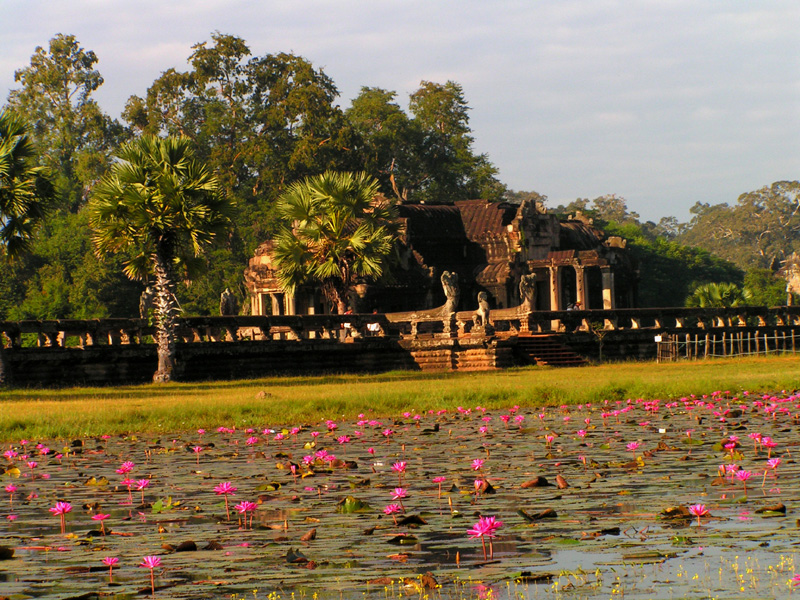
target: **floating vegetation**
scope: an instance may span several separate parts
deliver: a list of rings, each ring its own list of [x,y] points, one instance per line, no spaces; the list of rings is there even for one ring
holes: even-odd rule
[[[791,393],[757,396],[722,391],[670,401],[651,399],[612,400],[587,404],[486,410],[480,407],[402,413],[389,420],[362,414],[353,419],[310,423],[269,423],[241,430],[222,423],[215,431],[180,432],[158,438],[110,436],[69,440],[22,440],[5,446],[0,469],[0,590],[9,598],[157,597],[183,599],[420,598],[746,598],[787,596],[800,579],[796,571],[797,502],[800,480],[793,453],[800,416],[800,396]]]

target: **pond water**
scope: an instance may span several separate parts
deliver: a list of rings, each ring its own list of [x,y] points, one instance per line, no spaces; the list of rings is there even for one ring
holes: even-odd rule
[[[509,407],[504,411],[486,411],[474,406],[448,412],[411,412],[385,420],[368,415],[319,423],[263,423],[150,438],[131,436],[60,440],[19,441],[5,445],[0,490],[0,598],[132,598],[151,594],[151,569],[139,566],[148,555],[161,561],[152,571],[156,597],[181,599],[224,598],[574,598],[789,598],[796,573],[800,484],[795,457],[800,396],[717,393],[674,400],[635,400],[566,407]],[[502,521],[493,538],[471,538],[467,532],[486,516]],[[60,516],[52,512],[58,502],[69,503],[62,534]],[[244,522],[235,506],[245,501],[254,503]],[[707,513],[696,517],[688,509],[703,504]],[[105,558],[119,559],[109,574]],[[384,511],[391,504],[399,504],[394,515]]]

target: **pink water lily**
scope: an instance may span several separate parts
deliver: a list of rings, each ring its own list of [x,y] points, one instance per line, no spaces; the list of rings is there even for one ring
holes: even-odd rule
[[[53,508],[52,506],[49,510],[52,514],[60,517],[61,533],[62,535],[65,534],[65,515],[70,512],[71,512],[72,508],[71,503],[58,501]]]
[[[484,560],[487,560],[486,545],[485,540],[490,538],[490,557],[493,557],[493,548],[491,544],[491,539],[497,535],[497,530],[504,524],[493,517],[481,517],[468,532],[470,539],[481,539]]]
[[[391,515],[394,521],[394,524],[397,525],[396,513],[402,512],[403,510],[402,506],[397,504],[392,503],[386,506],[383,511],[387,515]]]
[[[214,487],[214,490],[217,495],[222,495],[224,496],[226,512],[226,520],[230,520],[230,516],[228,500],[228,495],[234,495],[238,488],[233,486],[231,482],[223,482]]]
[[[400,484],[402,485],[402,477],[406,470],[407,465],[406,461],[397,461],[392,466],[392,470],[398,474],[398,479]]]
[[[253,514],[256,509],[257,511],[257,504],[253,502],[247,501],[242,501],[234,507],[241,516],[240,518],[243,519],[244,527],[247,528],[248,524],[247,513],[250,513],[250,519],[249,528],[252,529],[252,524]]]
[[[110,517],[110,514],[103,514],[99,513],[92,516],[92,520],[99,521],[101,528],[101,534],[105,537],[106,533],[104,525],[105,520]]]
[[[139,566],[142,568],[146,568],[150,570],[151,590],[153,597],[155,593],[154,576],[154,569],[161,565],[161,561],[160,557],[156,556],[145,556]]]
[[[693,515],[697,517],[698,521],[698,526],[700,526],[701,522],[700,520],[702,516],[709,514],[709,512],[704,504],[695,504],[688,507],[689,512]]]
[[[102,562],[104,565],[109,567],[109,584],[113,583],[113,569],[119,562],[119,558],[107,556],[102,559]]]

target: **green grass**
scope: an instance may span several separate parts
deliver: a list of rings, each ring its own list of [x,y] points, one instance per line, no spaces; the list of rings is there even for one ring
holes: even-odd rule
[[[800,388],[800,359],[792,357],[763,357],[663,364],[647,363],[619,363],[577,368],[530,368],[482,373],[456,373],[436,374],[401,372],[371,375],[339,375],[293,378],[273,378],[245,381],[44,390],[9,390],[0,392],[0,440],[70,438],[106,434],[153,434],[222,426],[250,427],[279,426],[316,422],[328,418],[351,418],[362,412],[377,416],[394,416],[406,410],[452,409],[461,405],[468,407],[506,408],[516,404],[526,407],[620,400],[631,398],[666,399],[721,390],[761,392]],[[262,390],[267,397],[257,397]]]

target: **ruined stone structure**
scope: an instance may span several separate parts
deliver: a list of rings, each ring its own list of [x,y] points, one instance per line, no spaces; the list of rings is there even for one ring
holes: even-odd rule
[[[477,293],[485,291],[491,309],[503,309],[519,305],[524,301],[519,292],[521,278],[527,274],[535,274],[535,289],[531,297],[533,310],[563,310],[578,300],[585,309],[631,308],[635,306],[637,272],[622,238],[607,237],[580,214],[561,221],[556,215],[548,214],[541,203],[491,203],[481,200],[467,200],[448,205],[402,204],[397,207],[404,229],[400,250],[401,262],[392,268],[392,277],[381,283],[361,283],[350,300],[354,312],[390,312],[420,310],[441,305],[446,301],[438,278],[446,271],[457,274],[461,292],[458,310],[474,309]],[[253,315],[319,314],[329,312],[319,291],[311,287],[298,289],[296,297],[287,297],[278,283],[271,257],[272,241],[267,241],[257,249],[245,273],[245,281],[250,292]]]

